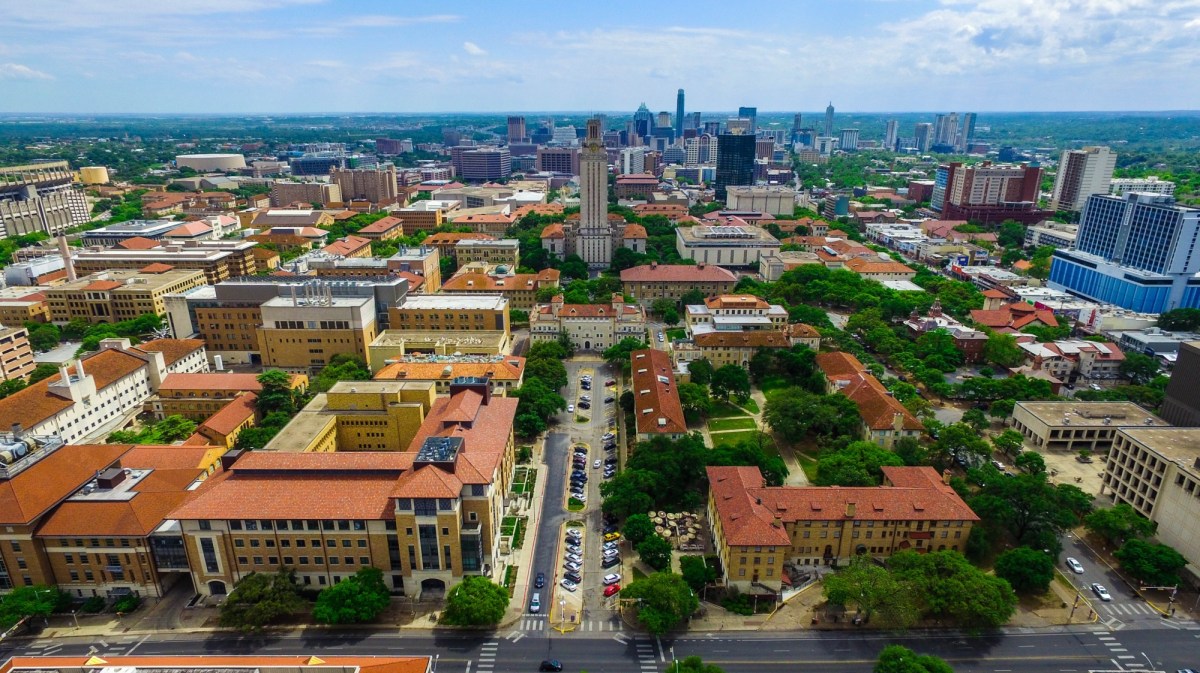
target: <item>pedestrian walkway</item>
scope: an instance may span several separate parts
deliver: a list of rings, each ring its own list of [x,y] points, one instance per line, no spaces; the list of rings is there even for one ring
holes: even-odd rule
[[[657,673],[659,670],[659,662],[657,661],[654,644],[651,640],[635,640],[635,645],[637,654],[639,667],[642,673]]]
[[[480,673],[492,673],[495,665],[497,650],[498,652],[499,641],[491,640],[481,646],[478,663],[476,670]]]
[[[615,617],[604,619],[583,619],[574,631],[601,632],[617,632],[623,630],[623,624]],[[526,613],[520,620],[513,625],[516,631],[527,632],[541,632],[550,629],[549,616]]]
[[[1159,613],[1147,604],[1141,603],[1103,603],[1099,606],[1101,614],[1114,616],[1129,615],[1159,615]]]

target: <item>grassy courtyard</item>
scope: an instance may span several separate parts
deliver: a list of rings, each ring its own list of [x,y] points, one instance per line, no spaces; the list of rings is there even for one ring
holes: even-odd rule
[[[744,416],[738,417],[712,419],[708,421],[708,427],[710,431],[749,430],[757,429],[757,425],[753,418]]]

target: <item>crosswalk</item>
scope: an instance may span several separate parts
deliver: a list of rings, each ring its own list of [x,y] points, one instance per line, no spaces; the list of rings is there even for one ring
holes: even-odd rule
[[[617,632],[623,630],[620,620],[614,617],[605,619],[584,619],[574,631],[606,632]],[[545,631],[551,627],[548,617],[544,615],[537,615],[526,613],[515,626],[516,630],[524,632],[536,632]]]
[[[1152,615],[1160,614],[1150,606],[1143,603],[1103,603],[1099,606],[1101,614],[1106,614],[1111,616]]]
[[[497,651],[499,642],[495,640],[491,640],[481,646],[477,670],[480,673],[492,673],[495,664]]]
[[[652,642],[644,640],[637,640],[635,644],[639,666],[641,673],[657,673],[660,668],[656,659],[654,645]]]
[[[145,641],[145,637],[131,636],[123,636],[100,639],[89,645],[89,655],[104,657],[119,656],[131,653],[140,645],[139,640]],[[43,656],[53,656],[59,653],[63,648],[63,644],[57,640],[39,640],[26,645],[24,649],[29,650],[31,654]]]

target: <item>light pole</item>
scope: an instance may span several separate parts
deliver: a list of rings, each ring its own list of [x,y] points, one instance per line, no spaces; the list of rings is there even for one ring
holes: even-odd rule
[[[561,598],[559,602],[560,610],[560,633],[565,631],[565,598]]]
[[[672,645],[670,649],[672,656],[672,660],[674,664],[675,673],[679,673],[679,661],[676,656],[675,651],[675,647]]]

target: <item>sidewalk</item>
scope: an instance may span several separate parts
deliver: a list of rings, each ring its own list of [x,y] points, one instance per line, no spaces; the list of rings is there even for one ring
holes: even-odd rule
[[[546,435],[544,433],[533,446],[533,454],[529,465],[537,468],[538,474],[533,491],[530,495],[530,507],[522,513],[527,517],[526,532],[522,547],[508,555],[508,565],[518,565],[518,570],[512,598],[506,614],[496,628],[510,625],[520,619],[525,612],[529,598],[528,591],[532,584],[533,556],[538,540],[543,503],[545,499],[545,488],[549,466],[543,459]]]

